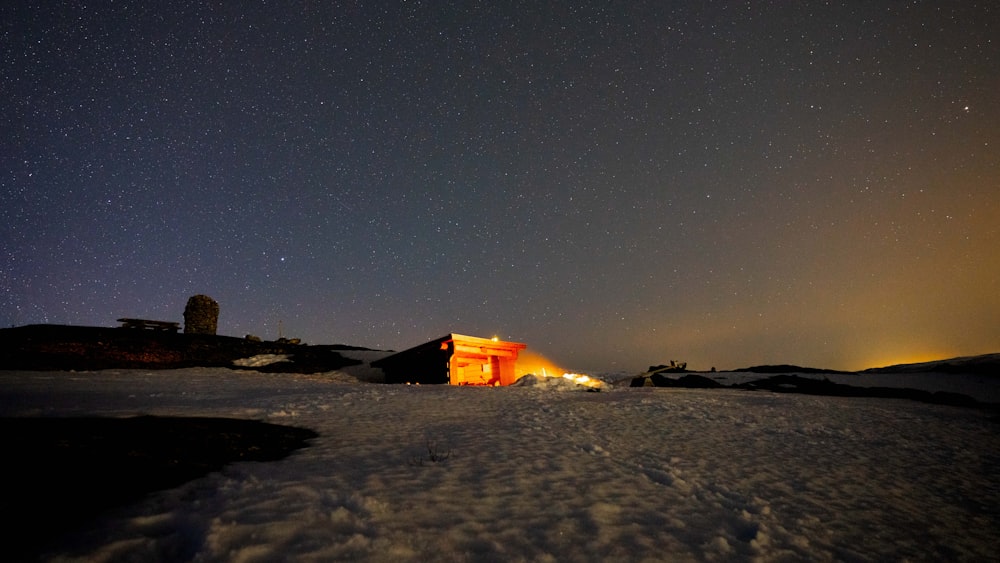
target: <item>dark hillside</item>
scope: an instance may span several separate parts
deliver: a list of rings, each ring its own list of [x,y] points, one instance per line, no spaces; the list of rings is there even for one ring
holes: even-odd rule
[[[803,367],[794,365],[781,364],[783,365],[767,365],[755,366],[733,370],[735,372],[765,373],[772,374],[790,374],[794,373],[829,374],[850,374],[855,373],[828,369]]]
[[[885,367],[873,368],[865,370],[860,373],[871,373],[875,374],[886,373],[954,373],[991,376],[1000,376],[1000,353],[974,356],[962,357],[919,363],[894,365]]]
[[[297,373],[311,373],[334,370],[361,362],[343,357],[338,351],[358,348],[338,345],[313,346],[280,342],[260,342],[232,337],[204,334],[188,334],[134,329],[61,325],[30,325],[0,330],[0,370],[89,370],[137,368],[142,369],[171,369],[191,367],[233,367],[233,360],[264,354],[286,354],[291,356],[290,362],[243,369]]]

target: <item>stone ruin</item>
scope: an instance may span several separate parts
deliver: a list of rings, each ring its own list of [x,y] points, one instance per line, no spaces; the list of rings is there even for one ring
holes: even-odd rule
[[[219,306],[217,302],[209,296],[203,295],[197,295],[190,297],[185,308],[184,315],[185,326],[184,333],[207,334],[215,335],[217,332],[217,327],[219,312]]]

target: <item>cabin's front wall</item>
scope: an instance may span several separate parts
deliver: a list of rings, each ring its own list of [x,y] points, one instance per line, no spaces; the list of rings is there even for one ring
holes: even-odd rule
[[[518,349],[501,346],[489,346],[471,345],[456,340],[453,344],[453,353],[449,361],[450,381],[452,385],[473,385],[502,386],[513,384],[515,380],[515,367]]]

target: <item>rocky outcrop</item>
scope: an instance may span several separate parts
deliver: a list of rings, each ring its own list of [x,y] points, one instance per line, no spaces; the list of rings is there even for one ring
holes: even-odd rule
[[[184,332],[190,334],[208,334],[213,335],[217,334],[218,318],[220,309],[218,304],[215,300],[208,296],[200,294],[190,297],[185,308],[184,315],[185,324]]]

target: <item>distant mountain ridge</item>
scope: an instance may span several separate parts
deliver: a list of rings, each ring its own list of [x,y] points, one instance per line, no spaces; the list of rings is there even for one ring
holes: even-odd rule
[[[846,374],[852,374],[856,372],[841,371],[829,369],[803,367],[794,365],[783,364],[777,365],[767,365],[755,366],[733,370],[733,372],[767,373],[772,374],[809,373]]]
[[[902,373],[926,373],[930,372],[943,373],[957,373],[983,375],[1000,376],[1000,352],[982,355],[961,357],[909,364],[900,364],[882,367],[872,368],[857,372],[864,374]]]
[[[908,364],[899,364],[865,369],[857,372],[818,368],[813,368],[786,364],[753,366],[730,371],[769,374],[862,374],[925,373],[956,373],[980,375],[993,375],[1000,376],[1000,352],[981,355],[960,357]]]

